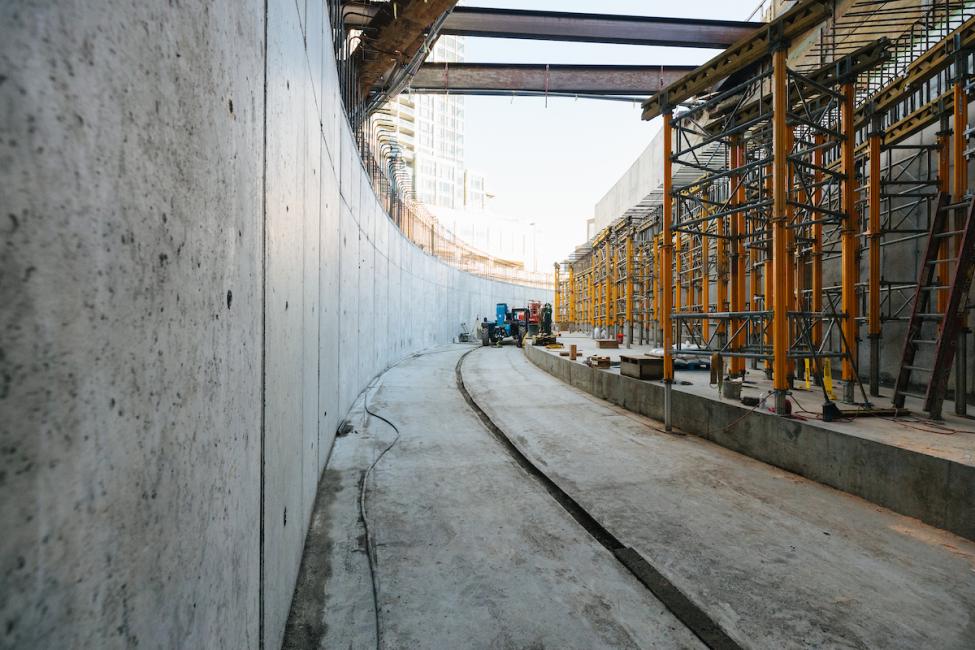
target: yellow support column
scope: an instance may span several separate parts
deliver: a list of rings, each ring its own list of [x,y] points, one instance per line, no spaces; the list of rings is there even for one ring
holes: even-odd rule
[[[788,165],[787,155],[788,139],[788,126],[786,122],[787,106],[787,89],[786,48],[779,48],[773,54],[773,150],[772,183],[773,206],[772,219],[772,294],[773,309],[772,330],[773,362],[773,388],[775,392],[775,413],[785,414],[786,410],[787,392],[789,388],[787,374],[789,339],[788,304],[789,267],[786,199],[787,195]]]
[[[603,335],[608,335],[608,330],[610,323],[610,311],[612,286],[611,252],[608,238],[604,243],[604,269],[605,273],[603,293],[604,295],[603,321],[602,326],[604,330]]]
[[[587,274],[587,320],[590,330],[591,331],[595,326],[596,320],[595,316],[594,301],[595,296],[594,289],[594,281],[593,277],[595,260],[591,254],[590,259],[590,268]]]
[[[842,364],[842,378],[844,382],[844,401],[853,402],[853,385],[855,374],[854,361],[857,357],[857,324],[856,319],[858,311],[856,288],[858,273],[856,220],[855,125],[854,85],[848,82],[843,85],[842,93],[844,97],[841,108],[841,122],[844,138],[841,149],[841,164],[844,177],[842,190],[843,212],[845,216],[841,232],[841,298],[844,315],[840,326],[848,348]]]
[[[570,300],[568,307],[568,320],[571,328],[577,328],[576,317],[576,312],[577,298],[573,264],[571,262],[568,266],[568,280]]]
[[[700,277],[701,282],[700,297],[701,309],[702,313],[708,313],[710,300],[709,258],[709,238],[705,235],[701,235],[701,254]],[[710,325],[709,318],[702,318],[702,336],[705,342],[708,340]],[[702,231],[706,232],[706,228]]]
[[[632,232],[627,235],[626,246],[625,275],[626,273],[625,286],[626,294],[625,298],[626,302],[625,326],[627,333],[627,343],[632,345],[633,339],[634,275],[634,263],[633,237]]]
[[[672,111],[668,108],[663,114],[663,195],[662,216],[662,244],[663,252],[661,280],[662,286],[661,324],[663,335],[665,398],[665,430],[672,430],[671,411],[672,386],[674,375],[672,354],[673,334],[671,316],[673,295],[672,291],[673,283],[672,255],[673,251],[673,236],[671,230],[672,208],[672,164],[671,160],[672,150],[672,132],[671,127]]]

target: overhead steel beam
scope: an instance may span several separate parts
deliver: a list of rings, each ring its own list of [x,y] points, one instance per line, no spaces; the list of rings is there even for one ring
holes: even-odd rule
[[[457,7],[446,20],[439,33],[447,35],[621,44],[724,49],[750,34],[765,23],[754,22],[661,17],[654,17],[465,7]],[[346,27],[358,29],[365,27],[377,6],[359,3],[348,3],[345,9]]]
[[[558,93],[588,95],[650,95],[694,69],[690,66],[580,65],[468,63],[426,63],[421,66],[410,83],[411,91],[421,93],[488,94],[493,93]]]
[[[773,45],[780,41],[788,41],[804,34],[821,23],[830,15],[832,0],[800,0],[793,8],[762,28],[753,30],[750,34],[714,58],[644,102],[643,109],[643,120],[650,120],[662,114],[665,108],[674,106],[708,90],[731,74],[769,57]]]
[[[386,3],[369,13],[368,19],[362,26],[363,31],[360,45],[354,52],[354,67],[357,71],[359,89],[362,96],[367,97],[370,92],[383,86],[394,76],[397,69],[409,65],[420,52],[433,25],[456,4],[456,0],[400,0],[395,3]]]

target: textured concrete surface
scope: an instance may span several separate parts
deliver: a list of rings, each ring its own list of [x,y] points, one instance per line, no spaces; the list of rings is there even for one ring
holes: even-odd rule
[[[950,435],[940,435],[928,426],[912,421],[901,423],[863,419],[847,423],[824,423],[804,413],[805,420],[781,418],[765,411],[742,406],[740,402],[719,398],[715,390],[707,386],[708,371],[679,372],[673,392],[673,421],[677,427],[744,454],[867,499],[878,504],[971,539],[975,539],[975,456],[970,425],[960,418],[950,420],[965,429]],[[618,370],[597,370],[559,356],[557,352],[531,347],[526,349],[527,358],[544,370],[575,387],[634,412],[660,420],[663,416],[664,384],[619,376]],[[578,343],[582,350],[594,352],[592,342],[579,336],[562,337],[564,343]],[[798,399],[807,409],[818,403],[807,393]],[[748,390],[761,395],[760,379]]]
[[[368,399],[370,410],[391,420],[399,430],[399,440],[389,425],[356,409],[353,432],[337,441],[323,480],[285,646],[293,649],[375,646],[371,588],[365,559],[364,534],[356,507],[362,475],[390,443],[396,443],[380,460],[367,484],[366,515],[375,551],[383,648],[702,648],[697,639],[525,472],[483,426],[455,386],[455,363],[471,347],[455,345],[409,360],[386,373]]]
[[[263,2],[191,2],[181,5],[104,0],[79,3],[0,2],[0,174],[3,251],[0,255],[0,298],[2,321],[0,432],[0,646],[25,648],[112,647],[255,647],[258,639],[261,377]]]
[[[362,387],[383,368],[412,351],[453,339],[462,321],[473,323],[500,301],[549,300],[551,294],[478,279],[451,269],[407,243],[382,211],[363,171],[340,103],[330,35],[321,4],[287,1],[134,3],[115,1],[43,3],[15,0],[0,4],[0,186],[2,190],[0,281],[3,338],[0,362],[0,645],[22,647],[247,647],[280,645],[320,471],[327,459],[334,431]]]
[[[464,380],[476,401],[521,449],[623,542],[635,548],[706,609],[745,647],[798,647],[971,648],[975,639],[975,543],[728,450],[696,437],[665,434],[659,422],[628,412],[567,385],[532,365],[519,349],[487,349],[470,355],[463,366]]]

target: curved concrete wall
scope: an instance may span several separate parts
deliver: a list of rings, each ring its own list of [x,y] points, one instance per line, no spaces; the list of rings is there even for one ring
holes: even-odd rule
[[[497,283],[458,272],[410,245],[383,213],[362,169],[339,97],[327,16],[319,2],[234,0],[134,3],[117,0],[44,3],[16,0],[0,5],[0,183],[3,199],[0,293],[3,327],[0,382],[0,647],[279,647],[317,484],[339,423],[357,394],[378,373],[408,353],[454,338],[462,321],[471,325],[500,301],[551,300],[551,293]]]

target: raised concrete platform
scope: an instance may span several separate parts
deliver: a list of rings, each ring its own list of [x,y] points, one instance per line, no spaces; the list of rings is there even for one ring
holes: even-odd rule
[[[623,544],[636,551],[705,612],[742,648],[796,648],[975,649],[975,543],[859,498],[755,460],[695,436],[666,434],[659,422],[583,393],[532,365],[518,349],[482,349],[466,357],[462,369],[464,382],[475,401],[516,447]]]
[[[702,437],[733,450],[847,492],[970,539],[975,539],[975,425],[968,419],[948,415],[944,423],[936,424],[917,418],[865,418],[827,423],[815,418],[822,400],[817,393],[797,390],[793,396],[797,405],[809,411],[788,419],[768,412],[765,408],[748,408],[738,401],[724,400],[710,384],[708,371],[678,371],[673,392],[673,424],[681,430]],[[659,420],[663,418],[664,384],[620,376],[617,367],[602,370],[590,368],[581,362],[587,355],[596,353],[596,343],[584,335],[564,335],[559,338],[566,346],[575,343],[582,356],[574,362],[558,355],[558,351],[526,346],[525,354],[535,365],[573,386],[636,413]],[[763,372],[749,371],[743,394],[765,394],[769,387]],[[598,351],[617,362],[620,355],[647,349],[637,347]],[[877,398],[877,405],[889,405],[889,399]],[[908,401],[907,407],[917,409],[919,404]]]

